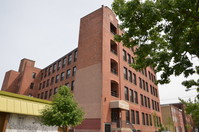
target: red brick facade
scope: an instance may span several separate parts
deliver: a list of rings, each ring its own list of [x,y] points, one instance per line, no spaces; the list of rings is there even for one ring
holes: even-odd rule
[[[141,71],[137,71],[128,65],[134,62],[134,52],[137,48],[128,48],[117,42],[114,42],[114,34],[123,34],[119,29],[116,17],[108,7],[102,6],[103,7],[89,14],[81,19],[78,47],[69,53],[54,62],[43,69],[34,68],[34,61],[26,59],[22,59],[18,73],[15,71],[10,71],[6,73],[3,84],[2,89],[6,91],[33,96],[39,98],[46,99],[50,99],[51,96],[57,92],[57,88],[62,85],[68,85],[74,93],[76,99],[83,108],[86,113],[84,122],[79,126],[75,128],[75,132],[109,132],[109,126],[112,132],[125,132],[130,131],[153,132],[158,130],[158,126],[161,122],[161,116],[159,102],[158,86],[154,83],[156,78],[154,71],[150,66]]]

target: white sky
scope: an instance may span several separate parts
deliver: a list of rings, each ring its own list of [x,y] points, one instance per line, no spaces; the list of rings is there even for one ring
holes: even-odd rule
[[[36,61],[36,67],[43,68],[67,53],[73,49],[77,47],[78,42],[79,30],[79,26],[80,18],[90,13],[99,8],[103,5],[111,7],[112,0],[85,0],[79,1],[53,0],[0,0],[0,67],[0,88],[2,85],[3,79],[6,71],[13,69],[17,71],[21,59],[26,58],[31,59]],[[161,103],[173,103],[178,102],[178,97],[186,99],[190,97],[194,97],[196,94],[195,89],[185,93],[185,89],[180,83],[185,79],[181,76],[176,78],[172,76],[172,82],[168,85],[159,86],[160,95]]]

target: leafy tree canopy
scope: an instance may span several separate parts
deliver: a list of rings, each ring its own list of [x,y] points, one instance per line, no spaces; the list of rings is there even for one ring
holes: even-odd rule
[[[73,100],[73,95],[68,87],[64,86],[61,86],[58,91],[58,93],[54,95],[51,105],[42,110],[41,121],[44,125],[53,126],[58,126],[63,129],[64,132],[65,132],[68,130],[68,126],[76,126],[80,124],[83,120],[84,113],[80,107],[79,107],[77,102]]]
[[[169,76],[173,75],[178,76],[182,74],[186,77],[193,74],[199,74],[199,66],[193,66],[193,58],[198,61],[199,55],[199,0],[133,0],[114,0],[112,6],[113,10],[119,18],[121,22],[120,28],[125,31],[124,34],[115,36],[115,39],[120,42],[121,41],[128,47],[138,47],[135,53],[136,57],[136,64],[132,64],[133,67],[138,70],[146,67],[150,65],[154,67],[156,72],[161,72],[161,79],[157,81],[161,84],[168,83],[170,82]],[[184,81],[182,84],[189,88],[196,86],[199,90],[199,78],[194,80]]]

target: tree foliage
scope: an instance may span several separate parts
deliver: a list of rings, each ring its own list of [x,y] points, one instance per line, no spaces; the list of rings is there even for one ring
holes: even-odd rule
[[[76,126],[80,124],[83,120],[84,113],[82,109],[79,107],[77,102],[73,100],[73,95],[68,87],[64,86],[61,86],[58,91],[58,93],[53,96],[52,104],[41,111],[41,121],[44,125],[53,126],[57,126],[63,129],[63,132],[65,132],[67,131],[69,126]]]
[[[193,66],[193,58],[198,61],[199,55],[199,0],[127,0],[129,1],[121,0],[114,0],[112,6],[113,10],[119,18],[121,22],[120,28],[125,31],[124,34],[115,36],[115,39],[120,42],[121,41],[128,47],[139,47],[135,53],[136,57],[136,64],[131,65],[136,69],[141,69],[146,67],[150,65],[154,67],[157,72],[161,72],[161,79],[157,81],[161,84],[168,83],[170,82],[169,76],[173,75],[178,76],[182,74],[186,77],[193,74],[199,74],[199,66]],[[195,86],[199,89],[199,79],[194,80],[186,81],[182,83],[188,88]]]
[[[185,109],[186,113],[191,115],[194,122],[195,127],[199,129],[199,99],[197,98],[193,101],[190,100],[186,101],[182,99],[179,100],[185,105]]]

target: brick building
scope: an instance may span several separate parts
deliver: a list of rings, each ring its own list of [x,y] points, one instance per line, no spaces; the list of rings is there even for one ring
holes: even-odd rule
[[[169,130],[172,132],[192,132],[194,128],[193,126],[194,126],[191,116],[192,115],[187,115],[185,112],[185,108],[184,108],[185,106],[181,103],[176,103],[174,104],[167,104],[161,105],[162,117],[163,125]]]
[[[147,68],[140,71],[136,71],[128,65],[134,62],[134,52],[135,48],[128,48],[117,42],[114,42],[114,34],[122,34],[122,31],[118,27],[118,22],[115,15],[108,7],[102,6],[101,8],[81,18],[80,27],[78,47],[69,53],[42,69],[34,67],[35,62],[27,59],[22,59],[18,71],[8,71],[5,76],[2,88],[2,90],[50,100],[51,96],[57,92],[59,86],[66,85],[70,87],[74,94],[75,98],[83,108],[86,113],[85,119],[81,125],[75,128],[75,132],[117,132],[138,131],[145,132],[152,132],[157,131],[158,126],[161,122],[161,114],[159,104],[158,86],[154,83],[156,78],[154,70],[150,67]]]

